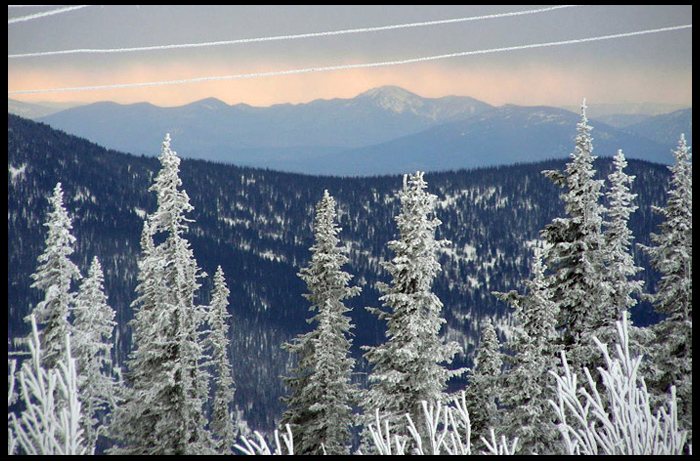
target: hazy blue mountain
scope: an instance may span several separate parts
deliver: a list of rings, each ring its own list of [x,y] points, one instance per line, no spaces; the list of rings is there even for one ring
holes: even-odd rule
[[[364,306],[380,307],[376,283],[388,279],[379,262],[391,257],[385,244],[396,237],[395,216],[400,205],[393,195],[401,186],[401,177],[342,178],[311,176],[254,169],[197,160],[183,160],[180,177],[195,209],[189,216],[194,220],[187,234],[200,267],[207,273],[198,302],[207,303],[216,266],[222,265],[230,291],[231,347],[237,391],[236,402],[253,429],[270,430],[284,408],[278,398],[285,393],[279,376],[288,374],[292,359],[279,346],[307,329],[308,302],[301,296],[306,286],[295,274],[311,259],[313,209],[326,188],[337,199],[342,242],[350,247],[350,262],[344,269],[354,275],[353,283],[362,287],[361,295],[351,300],[359,380],[367,370],[358,349],[363,345],[376,345],[383,337],[384,327]],[[135,294],[139,240],[144,217],[156,207],[154,194],[147,191],[160,165],[155,157],[126,155],[8,113],[8,338],[28,333],[28,326],[22,319],[39,300],[39,292],[29,287],[44,245],[47,198],[59,180],[63,185],[66,207],[73,220],[76,249],[72,259],[85,274],[93,256],[98,256],[105,272],[105,288],[118,323],[118,359],[121,363],[129,352],[131,307]],[[492,318],[500,335],[508,335],[512,326],[507,305],[491,296],[491,291],[523,290],[522,280],[528,277],[531,254],[541,229],[555,217],[564,215],[559,189],[541,174],[542,169],[563,169],[565,160],[427,174],[430,191],[438,196],[436,215],[442,222],[438,237],[452,240],[441,260],[443,270],[435,280],[435,291],[445,305],[446,334],[465,348],[456,365],[469,365],[486,315]],[[637,242],[649,244],[649,236],[661,219],[650,211],[652,205],[664,206],[669,172],[663,165],[631,160],[626,172],[637,177],[632,191],[640,195],[630,225]],[[649,291],[659,277],[642,254],[635,254]],[[636,324],[647,324],[657,319],[644,303],[632,314]],[[610,159],[598,159],[594,164],[603,178],[610,172]],[[172,147],[180,151],[175,137]]]
[[[255,107],[244,104],[230,105],[212,98],[177,107],[163,108],[144,103],[125,105],[108,102],[101,102],[60,112],[40,119],[53,127],[83,137],[106,147],[136,154],[158,155],[161,133],[170,132],[179,147],[178,152],[185,157],[222,161],[242,165],[274,165],[277,160],[314,157],[344,149],[374,144],[421,131],[429,127],[478,113],[492,106],[468,97],[423,98],[398,87],[385,86],[364,92],[352,99],[317,100],[304,104],[279,104],[268,107]]]
[[[31,119],[36,119],[62,111],[72,107],[82,105],[82,103],[76,102],[51,102],[29,103],[8,98],[8,113],[10,113]]]
[[[651,115],[641,114],[611,114],[607,115],[602,115],[592,118],[594,122],[601,122],[616,128],[624,128],[631,125],[641,122],[652,117]]]
[[[602,117],[614,115],[627,115],[652,116],[661,115],[688,108],[687,106],[678,104],[672,104],[645,102],[633,103],[598,103],[588,100],[587,103],[588,108],[587,112],[592,119],[598,119]],[[580,106],[564,106],[563,108],[576,113],[580,111]]]
[[[339,154],[316,160],[308,172],[322,174],[333,174],[339,172],[350,175],[391,174],[414,171],[418,169],[426,171],[506,165],[518,162],[533,162],[556,158],[567,158],[573,147],[573,140],[576,135],[576,125],[580,120],[580,116],[567,110],[542,106],[530,107],[506,105],[485,111],[466,119],[440,125],[418,133],[375,145],[345,151]],[[657,143],[640,135],[620,130],[601,123],[591,122],[594,127],[595,155],[613,157],[620,147],[628,157],[662,163],[670,163],[673,159],[669,151],[678,141],[665,145]],[[296,167],[283,165],[283,169],[299,170],[302,165],[297,163]]]
[[[509,105],[493,107],[469,97],[424,98],[395,86],[384,86],[366,91],[351,99],[316,100],[305,104],[280,104],[267,107],[255,107],[244,104],[229,105],[212,97],[179,107],[164,108],[145,103],[122,105],[110,102],[102,102],[70,109],[39,119],[52,126],[113,149],[136,154],[158,155],[162,133],[170,132],[180,156],[308,174],[345,175],[378,175],[410,172],[419,169],[430,171],[500,165],[556,158],[566,158],[571,148],[579,115],[566,110],[543,106],[529,107]],[[641,123],[620,130],[595,119],[592,123],[596,130],[596,155],[612,156],[621,147],[629,157],[663,163],[672,161],[669,151],[676,146],[679,129],[692,124],[692,108],[678,113],[650,117]],[[630,109],[638,115],[645,105],[638,105]]]
[[[680,133],[684,133],[688,145],[692,147],[692,107],[667,114],[663,114],[648,118],[638,123],[627,126],[625,130],[633,134],[646,137],[660,144],[675,148],[678,142]]]

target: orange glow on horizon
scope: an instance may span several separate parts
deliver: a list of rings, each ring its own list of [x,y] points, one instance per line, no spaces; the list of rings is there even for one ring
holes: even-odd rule
[[[656,102],[692,105],[692,71],[685,75],[671,75],[661,72],[644,72],[640,69],[621,72],[619,68],[607,75],[600,72],[599,79],[606,79],[605,85],[594,84],[585,70],[538,65],[516,70],[505,67],[461,67],[429,63],[401,66],[308,73],[279,76],[120,89],[43,93],[7,96],[13,99],[28,102],[83,102],[112,101],[123,104],[146,102],[165,107],[178,106],[213,96],[229,104],[243,103],[261,107],[282,103],[305,103],[316,99],[351,98],[368,89],[384,85],[396,85],[424,97],[438,97],[450,95],[469,96],[493,105],[511,104],[530,105],[576,105],[585,95],[590,101],[611,102]],[[199,63],[195,66],[184,63],[132,66],[115,71],[95,69],[88,73],[67,69],[55,69],[50,72],[24,69],[8,70],[8,91],[16,90],[87,86],[137,82],[149,82],[278,70],[295,67],[291,65],[256,63],[252,69],[232,69],[228,66]]]

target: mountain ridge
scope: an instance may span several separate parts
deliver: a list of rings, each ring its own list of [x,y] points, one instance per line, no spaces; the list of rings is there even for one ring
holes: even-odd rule
[[[190,139],[181,141],[181,150],[188,157],[224,161],[246,165],[256,160],[260,150],[268,149],[328,148],[330,154],[340,148],[349,148],[381,142],[421,130],[464,114],[471,115],[492,106],[468,97],[447,100],[423,98],[397,87],[386,86],[363,93],[351,99],[319,99],[300,104],[277,104],[267,107],[256,107],[243,104],[229,105],[215,98],[207,98],[183,106],[163,108],[154,106],[92,104],[74,108],[38,119],[56,128],[91,140],[106,147],[136,154],[154,155],[143,146],[159,144],[155,133],[189,133]],[[257,149],[258,153],[247,156],[236,156],[243,149]]]
[[[441,124],[416,133],[375,145],[345,150],[333,156],[315,159],[312,172],[319,174],[331,174],[338,170],[349,176],[362,176],[374,174],[397,174],[417,170],[436,171],[435,164],[442,170],[496,166],[527,162],[535,162],[555,158],[566,158],[571,151],[576,133],[576,125],[580,120],[580,116],[566,110],[547,106],[518,106],[509,104],[484,111],[469,118]],[[673,159],[669,152],[676,142],[663,145],[640,135],[640,131],[621,130],[597,121],[590,121],[595,130],[596,146],[594,155],[613,157],[620,148],[628,157],[660,163],[670,163]],[[308,167],[298,162],[288,162],[280,166],[282,170],[299,172]]]
[[[39,119],[54,127],[120,151],[144,155],[157,155],[163,133],[168,132],[176,139],[181,156],[241,165],[312,174],[341,175],[373,175],[404,173],[418,168],[431,171],[537,161],[547,158],[566,158],[566,146],[575,134],[571,121],[561,122],[561,109],[544,106],[518,106],[510,104],[496,107],[466,96],[448,96],[428,99],[392,84],[367,90],[351,98],[318,99],[298,104],[276,104],[266,107],[227,103],[216,98],[205,98],[179,107],[160,107],[149,103],[123,104],[104,102],[73,108]],[[692,127],[692,108],[679,118],[614,116],[605,119],[624,128],[616,128],[593,119],[592,123],[600,128],[601,152],[611,156],[620,147],[631,157],[667,164],[673,159],[667,153],[676,146],[668,137],[683,127]],[[515,126],[510,119],[515,111],[531,111],[530,117],[520,116],[521,126]],[[536,151],[521,142],[529,140],[543,149]],[[453,130],[471,132],[471,136],[455,134]],[[486,126],[483,119],[491,116],[491,126]],[[511,136],[514,132],[522,133],[517,141]],[[469,124],[482,131],[476,134]],[[492,150],[494,146],[501,146],[497,153]],[[454,127],[464,121],[460,129]]]

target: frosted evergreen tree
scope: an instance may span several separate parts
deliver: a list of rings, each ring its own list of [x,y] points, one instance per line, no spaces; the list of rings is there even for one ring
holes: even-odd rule
[[[498,426],[497,413],[498,381],[500,377],[503,360],[500,351],[500,347],[497,335],[490,318],[487,318],[482,331],[478,352],[476,357],[474,370],[469,377],[469,385],[466,391],[466,402],[470,417],[473,439],[486,434],[489,428]]]
[[[114,321],[115,312],[108,304],[104,289],[104,278],[102,268],[97,257],[94,257],[88,272],[88,277],[83,280],[76,298],[72,334],[73,352],[77,362],[79,393],[85,417],[82,422],[86,446],[93,450],[100,431],[97,425],[103,422],[106,410],[111,409],[116,405],[118,391],[117,372],[112,362]]]
[[[644,282],[634,278],[643,269],[635,265],[634,258],[631,250],[632,242],[634,238],[628,226],[630,216],[638,207],[632,203],[638,195],[630,193],[630,188],[635,178],[626,174],[623,170],[628,166],[622,150],[619,150],[613,160],[614,170],[608,177],[610,184],[606,194],[608,208],[604,234],[604,249],[607,271],[606,276],[610,286],[609,311],[608,316],[619,320],[625,315],[630,321],[630,344],[635,354],[645,354],[649,352],[645,344],[650,342],[651,334],[649,329],[631,326],[631,310],[637,303],[635,296],[641,295]],[[606,328],[600,329],[594,333],[601,341],[610,342],[615,340],[616,332],[609,324]]]
[[[672,173],[671,183],[666,208],[654,207],[655,211],[665,219],[659,227],[660,233],[651,235],[653,246],[642,248],[649,254],[652,266],[662,274],[661,280],[656,287],[656,293],[650,296],[656,310],[668,316],[652,328],[658,338],[652,354],[657,373],[650,380],[656,394],[665,394],[670,386],[675,384],[678,392],[680,421],[684,428],[692,430],[692,167],[690,147],[686,143],[685,136],[681,135],[677,149],[673,151],[676,162],[669,168]]]
[[[208,315],[208,321],[211,330],[208,339],[209,346],[211,351],[215,390],[211,417],[210,428],[216,441],[217,452],[221,454],[231,454],[231,449],[236,443],[234,426],[232,418],[233,411],[233,399],[236,390],[232,376],[232,369],[228,354],[229,341],[228,336],[229,327],[227,323],[231,316],[228,312],[228,299],[230,292],[226,284],[222,267],[218,266],[214,278],[214,287]]]
[[[590,336],[595,330],[614,328],[615,317],[609,316],[609,284],[606,280],[602,226],[604,208],[600,203],[603,180],[594,180],[595,171],[593,165],[591,129],[586,114],[585,99],[582,105],[582,118],[577,127],[578,134],[575,138],[575,152],[569,155],[571,159],[564,172],[550,170],[542,172],[565,191],[560,197],[564,200],[567,217],[553,219],[540,234],[546,243],[544,257],[548,269],[552,271],[550,282],[553,293],[553,300],[557,303],[559,315],[558,328],[563,336],[563,343],[570,359],[578,365],[599,363],[600,359]]]
[[[311,248],[312,256],[308,265],[300,270],[299,277],[306,282],[308,291],[304,296],[311,304],[310,311],[317,313],[307,321],[316,325],[314,330],[298,336],[284,347],[298,357],[298,364],[292,377],[285,378],[292,394],[285,399],[288,407],[281,420],[282,425],[289,424],[292,430],[296,454],[349,454],[352,422],[352,407],[357,397],[357,388],[350,382],[354,361],[350,355],[351,340],[348,333],[353,326],[343,301],[358,294],[360,288],[348,286],[352,276],[340,268],[348,262],[347,249],[339,246],[336,205],[335,201],[326,190],[321,201],[317,204],[314,223],[315,243]]]
[[[606,227],[604,232],[606,260],[608,268],[608,279],[611,285],[611,289],[609,305],[611,309],[610,316],[620,320],[623,315],[629,315],[629,310],[638,303],[631,294],[641,294],[643,281],[632,279],[642,269],[635,265],[633,256],[630,251],[634,236],[628,227],[629,216],[638,208],[633,202],[637,195],[631,193],[629,188],[636,177],[627,175],[623,170],[628,164],[621,149],[619,150],[613,161],[615,169],[608,177],[611,185],[606,194],[608,205],[608,221],[604,223]],[[613,335],[603,338],[598,336],[600,340],[608,341],[614,339]]]
[[[521,295],[514,291],[507,293],[493,293],[499,298],[509,303],[514,309],[514,316],[517,326],[512,338],[505,346],[515,354],[505,356],[511,365],[509,370],[503,375],[500,392],[500,404],[504,407],[502,424],[503,430],[508,437],[519,437],[521,453],[532,453],[545,454],[555,452],[559,434],[554,423],[554,412],[546,401],[553,396],[553,379],[549,372],[556,369],[559,336],[556,331],[557,307],[552,298],[552,291],[548,285],[542,260],[542,249],[535,248],[531,271],[531,279],[524,282],[529,292],[525,295]]]
[[[431,288],[434,278],[441,269],[437,255],[447,242],[435,240],[435,232],[441,221],[431,216],[434,211],[436,196],[425,191],[427,184],[421,171],[413,175],[404,175],[403,188],[398,193],[401,205],[401,213],[395,218],[399,233],[399,238],[387,244],[396,256],[382,265],[391,275],[391,283],[378,285],[383,295],[380,299],[387,310],[367,308],[381,319],[387,321],[386,342],[375,347],[365,347],[365,356],[373,369],[369,377],[370,388],[363,403],[365,418],[373,418],[376,411],[388,416],[387,421],[392,422],[400,433],[405,430],[404,416],[407,412],[417,423],[423,419],[421,413],[421,400],[433,404],[443,401],[447,381],[452,377],[464,373],[465,369],[451,370],[446,368],[460,348],[455,342],[445,343],[439,332],[445,320],[441,315],[443,304]]]
[[[652,234],[651,238],[655,245],[650,247],[644,247],[651,258],[652,265],[663,274],[655,294],[652,299],[658,312],[684,319],[692,319],[692,167],[690,147],[687,146],[684,135],[681,136],[677,149],[673,151],[676,163],[668,168],[672,171],[671,187],[668,193],[668,200],[665,208],[654,207],[654,211],[664,217],[664,222],[659,226],[660,234]]]
[[[186,192],[180,189],[179,166],[180,160],[170,148],[170,136],[166,135],[160,159],[162,167],[149,190],[157,194],[157,210],[147,217],[142,235],[142,255],[139,265],[137,292],[140,296],[134,301],[135,317],[132,321],[134,349],[129,358],[124,403],[116,409],[112,424],[112,432],[122,443],[111,451],[115,454],[198,454],[211,452],[211,436],[204,426],[203,407],[205,399],[203,381],[206,377],[200,368],[204,355],[199,330],[204,320],[202,309],[194,303],[194,296],[200,285],[197,281],[200,272],[187,239],[183,235],[191,221],[184,215],[193,209]]]
[[[41,362],[46,368],[53,368],[64,354],[65,336],[70,332],[69,315],[76,296],[71,291],[71,282],[82,278],[79,269],[69,258],[74,252],[75,237],[71,234],[72,224],[63,203],[63,192],[60,181],[55,187],[53,194],[49,199],[51,209],[44,224],[48,229],[44,253],[38,257],[39,267],[31,276],[34,281],[31,286],[44,292],[44,299],[36,305],[32,313],[41,326],[40,335],[42,353]],[[25,320],[29,321],[29,315]]]

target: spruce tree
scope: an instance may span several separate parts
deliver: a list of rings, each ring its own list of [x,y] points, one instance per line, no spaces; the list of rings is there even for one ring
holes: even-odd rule
[[[510,364],[509,370],[503,375],[499,389],[500,404],[503,406],[502,429],[507,437],[519,437],[520,453],[527,454],[535,453],[546,454],[554,452],[559,435],[554,422],[554,411],[546,401],[553,397],[553,379],[549,372],[556,369],[559,338],[555,328],[557,320],[557,307],[552,298],[552,291],[548,286],[542,259],[542,249],[536,248],[534,254],[531,279],[525,282],[528,292],[523,296],[514,291],[507,293],[493,293],[499,298],[509,303],[514,309],[514,317],[517,326],[512,338],[505,346],[514,353],[505,357]]]
[[[377,411],[394,425],[398,434],[407,434],[403,418],[408,413],[415,422],[423,421],[421,401],[426,401],[430,404],[441,402],[449,379],[466,371],[462,369],[452,371],[446,368],[460,348],[455,342],[445,343],[439,332],[445,320],[441,315],[443,304],[431,288],[434,278],[441,269],[438,259],[438,253],[448,242],[435,240],[435,232],[441,221],[431,216],[434,211],[436,196],[425,191],[427,184],[421,171],[413,175],[404,175],[403,187],[397,194],[401,204],[401,213],[395,218],[400,236],[397,240],[391,241],[388,245],[395,255],[391,260],[382,264],[392,277],[389,284],[382,283],[378,286],[383,295],[380,299],[387,310],[367,308],[381,319],[387,321],[386,342],[375,347],[365,347],[365,356],[372,368],[369,378],[370,388],[363,402],[365,418],[372,419]]]
[[[604,240],[605,257],[608,269],[607,276],[611,286],[609,304],[611,311],[609,315],[619,320],[625,315],[629,316],[629,311],[638,301],[631,296],[642,292],[643,281],[631,279],[642,269],[635,265],[633,256],[630,251],[633,236],[628,226],[629,217],[638,207],[632,203],[637,195],[631,193],[629,188],[636,177],[627,175],[623,170],[628,164],[621,149],[613,159],[615,170],[609,175],[610,187],[606,194],[608,205],[608,219],[605,223]],[[616,338],[612,336],[603,338],[598,336],[602,341],[611,341]]]
[[[205,398],[202,381],[206,378],[200,368],[204,355],[199,332],[204,316],[201,308],[194,303],[195,293],[199,287],[197,279],[200,274],[189,243],[183,235],[191,221],[184,215],[193,209],[186,192],[180,189],[179,166],[180,160],[170,148],[170,136],[166,135],[160,159],[162,167],[149,190],[157,194],[157,211],[147,216],[142,235],[142,257],[139,262],[138,287],[139,297],[134,301],[135,317],[132,321],[134,348],[127,363],[125,402],[116,409],[112,424],[113,433],[122,443],[111,452],[118,454],[198,454],[211,452],[211,438],[204,426],[203,407]]]
[[[478,444],[480,436],[486,436],[490,428],[500,426],[497,420],[497,400],[498,395],[496,391],[500,377],[503,360],[500,351],[500,347],[497,335],[490,318],[487,318],[484,325],[473,371],[469,377],[469,385],[466,391],[467,403],[467,408],[469,412],[472,432],[472,441]]]
[[[63,193],[60,181],[55,187],[53,194],[49,199],[51,210],[44,225],[48,228],[44,253],[38,257],[39,267],[31,276],[34,281],[31,286],[44,292],[44,299],[36,305],[32,312],[40,326],[41,355],[41,364],[47,368],[55,368],[57,361],[65,356],[65,336],[70,333],[69,315],[75,301],[75,294],[70,291],[72,282],[81,278],[80,270],[69,258],[74,252],[75,237],[71,233],[72,225],[71,220],[63,204]],[[27,316],[24,320],[29,321],[31,316]]]
[[[661,215],[664,220],[659,227],[660,233],[651,235],[653,246],[641,246],[650,256],[652,266],[661,273],[662,277],[656,288],[656,293],[649,296],[653,303],[656,311],[668,316],[653,327],[656,339],[652,352],[655,373],[650,379],[651,385],[656,395],[662,395],[668,392],[669,387],[674,384],[677,388],[679,404],[679,418],[683,428],[692,430],[692,167],[690,147],[686,143],[685,136],[681,135],[677,149],[673,151],[676,162],[670,168],[672,175],[666,208],[654,207],[654,211]]]
[[[81,422],[84,433],[85,443],[90,450],[94,449],[100,431],[100,425],[104,422],[106,410],[114,408],[118,397],[117,376],[119,372],[112,363],[113,345],[113,332],[116,324],[114,320],[115,312],[108,304],[104,289],[104,278],[102,268],[97,257],[94,257],[88,272],[88,276],[83,280],[76,298],[72,334],[73,354],[77,362],[78,384],[80,399],[85,417]]]
[[[228,354],[229,341],[228,336],[229,327],[227,323],[231,316],[227,309],[229,305],[228,298],[230,292],[226,284],[222,267],[218,266],[214,278],[214,287],[208,315],[208,322],[210,326],[210,332],[207,341],[211,350],[211,354],[215,388],[210,427],[213,435],[216,440],[216,446],[218,454],[230,454],[235,441],[235,431],[232,418],[233,400],[236,388],[232,377],[232,369]]]
[[[550,170],[542,172],[557,185],[565,189],[561,197],[565,204],[566,218],[556,218],[540,233],[545,242],[544,262],[551,272],[550,283],[553,299],[557,304],[559,315],[557,327],[561,333],[564,347],[573,363],[577,365],[596,365],[600,360],[590,335],[598,329],[613,329],[616,318],[609,316],[609,284],[606,279],[602,226],[604,208],[600,203],[603,181],[593,179],[596,172],[592,166],[596,157],[591,155],[593,149],[590,125],[586,116],[585,99],[582,106],[582,118],[577,127],[578,134],[575,138],[575,150],[564,172]]]
[[[317,313],[307,321],[316,325],[314,330],[298,336],[284,347],[298,357],[298,365],[293,371],[295,376],[284,378],[291,390],[291,395],[285,399],[288,408],[283,415],[281,423],[290,425],[294,438],[295,454],[349,454],[352,419],[352,408],[357,396],[357,388],[350,382],[354,361],[350,355],[351,340],[348,335],[353,326],[348,315],[349,309],[344,305],[343,300],[358,295],[360,288],[348,286],[352,276],[340,268],[348,262],[347,249],[339,246],[338,234],[341,230],[336,224],[336,202],[326,190],[316,209],[314,224],[315,244],[311,247],[312,257],[308,265],[300,270],[299,277],[306,282],[308,291],[304,296],[311,304],[310,310]]]
[[[649,342],[652,335],[648,328],[633,327],[631,320],[631,310],[637,303],[636,296],[641,296],[644,282],[634,277],[643,269],[635,265],[631,248],[634,237],[628,225],[631,214],[638,208],[633,202],[638,195],[630,193],[630,188],[635,178],[624,173],[627,162],[621,149],[613,159],[614,170],[608,177],[610,185],[606,192],[607,204],[607,219],[604,223],[604,256],[606,264],[606,278],[610,288],[608,310],[608,318],[621,320],[624,315],[628,320],[630,333],[630,345],[635,354],[648,354],[649,351],[645,344]],[[615,341],[617,334],[611,324],[593,333],[597,338],[607,343]]]
[[[655,246],[643,247],[650,256],[652,265],[662,274],[661,282],[656,288],[656,294],[651,297],[658,312],[682,319],[692,319],[692,167],[690,147],[686,144],[685,136],[681,135],[677,149],[673,151],[676,163],[668,168],[672,171],[671,185],[666,208],[654,207],[654,211],[664,217],[664,222],[659,226],[660,234],[652,234],[651,238]]]

